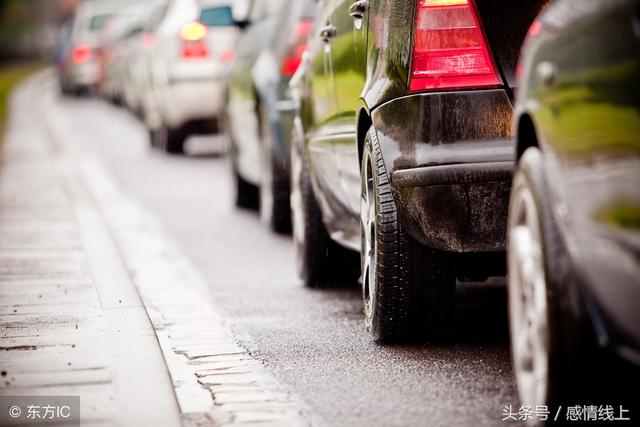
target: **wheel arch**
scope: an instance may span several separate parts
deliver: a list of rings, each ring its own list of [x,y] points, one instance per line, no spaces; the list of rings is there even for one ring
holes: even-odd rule
[[[531,116],[527,113],[523,113],[519,118],[517,122],[516,137],[516,162],[520,162],[519,161],[526,150],[531,147],[541,148],[539,142],[538,136],[534,122]]]
[[[369,130],[373,124],[369,111],[363,105],[358,112],[356,122],[356,137],[358,153],[358,159],[361,163],[362,160],[366,135]]]

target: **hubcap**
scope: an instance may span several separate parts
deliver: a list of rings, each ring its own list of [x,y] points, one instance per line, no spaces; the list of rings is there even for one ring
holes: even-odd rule
[[[304,243],[304,220],[302,188],[303,162],[298,151],[297,134],[294,130],[291,147],[291,191],[290,200],[292,212],[292,219],[293,237],[295,249],[298,272],[303,272],[303,257],[302,250]]]
[[[261,135],[263,143],[262,164],[262,178],[260,188],[260,215],[263,222],[267,224],[271,223],[273,214],[273,185],[272,166],[271,162],[272,157],[271,150],[271,132],[269,120],[265,113],[263,114],[260,120],[261,130]]]
[[[361,255],[363,296],[366,326],[370,329],[372,325],[376,294],[376,213],[373,176],[372,171],[371,159],[369,154],[365,152],[365,157],[363,160],[363,169],[361,200]]]
[[[547,316],[547,288],[542,247],[541,228],[534,198],[529,188],[524,186],[517,189],[512,201],[509,225],[509,249],[508,253],[509,273],[508,279],[509,295],[509,311],[514,368],[519,392],[522,403],[526,405],[545,405],[548,385],[549,334]]]

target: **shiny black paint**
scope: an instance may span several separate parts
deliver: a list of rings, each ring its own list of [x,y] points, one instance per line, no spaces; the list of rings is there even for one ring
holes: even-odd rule
[[[424,244],[440,249],[460,252],[483,251],[497,251],[505,248],[505,231],[511,175],[492,175],[491,162],[501,162],[510,170],[513,159],[513,146],[510,127],[512,107],[506,92],[500,89],[416,95],[400,98],[382,105],[372,113],[373,125],[377,132],[387,168],[391,169],[397,206],[404,225],[412,236]],[[412,186],[401,183],[396,178],[399,173],[403,175],[418,174],[422,167],[439,167],[445,165],[467,165],[471,169],[485,170],[490,180],[478,175],[476,184],[453,174],[447,183],[433,184],[413,180]]]
[[[502,14],[496,17],[481,17],[487,37],[497,43],[491,47],[506,84],[496,89],[410,94],[408,88],[412,57],[413,31],[418,0],[370,0],[368,13],[360,29],[346,13],[352,0],[320,1],[315,34],[329,24],[336,28],[335,37],[323,42],[316,36],[310,45],[310,58],[302,73],[300,114],[306,135],[306,148],[317,196],[324,201],[320,203],[327,229],[342,245],[359,249],[359,198],[360,186],[359,157],[366,132],[372,125],[378,134],[386,168],[390,176],[398,210],[411,236],[427,245],[456,252],[497,251],[504,249],[507,198],[510,178],[474,185],[468,183],[435,189],[419,185],[401,188],[392,180],[396,171],[432,165],[513,162],[513,152],[511,140],[512,90],[509,84],[517,58],[513,46],[521,42],[533,17],[546,0],[527,0],[524,8],[498,0],[478,0],[479,13],[494,13],[503,6]],[[500,31],[513,33],[498,36]]]
[[[568,282],[566,293],[580,304],[566,304],[576,318],[588,318],[601,345],[640,365],[640,219],[640,88],[637,83],[640,76],[640,0],[558,0],[539,18],[542,25],[540,34],[528,37],[522,56],[522,83],[517,102],[516,129],[518,136],[518,154],[531,145],[538,145],[543,152],[551,205],[562,242],[570,259],[575,280]]]

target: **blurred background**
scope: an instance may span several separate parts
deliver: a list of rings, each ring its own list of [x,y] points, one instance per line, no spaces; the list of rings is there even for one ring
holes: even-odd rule
[[[63,23],[70,19],[81,0],[1,0],[0,5],[0,61],[5,62],[12,60],[46,58],[53,52]]]

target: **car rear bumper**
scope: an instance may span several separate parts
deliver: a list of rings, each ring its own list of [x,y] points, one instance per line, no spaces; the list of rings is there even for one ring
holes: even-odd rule
[[[100,68],[96,61],[91,61],[84,64],[70,65],[70,71],[71,81],[74,86],[92,88],[98,84],[100,77]]]
[[[398,190],[396,201],[406,229],[416,238],[428,246],[455,252],[479,252],[504,250],[506,246],[506,227],[513,166],[513,162],[492,162],[420,167],[395,171],[392,176],[392,181]]]
[[[404,227],[413,238],[430,247],[458,253],[503,251],[506,247],[506,225],[515,149],[511,134],[512,105],[504,90],[489,90],[417,94],[391,101],[374,110],[372,118],[387,171],[391,180],[398,213]]]
[[[177,80],[170,82],[166,89],[166,98],[164,104],[164,115],[167,125],[172,128],[177,128],[182,126],[191,122],[212,119],[218,119],[222,111],[225,81],[221,79],[198,79],[196,80]]]

